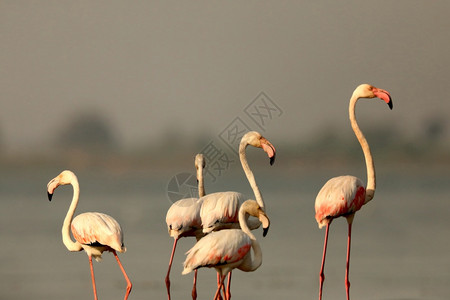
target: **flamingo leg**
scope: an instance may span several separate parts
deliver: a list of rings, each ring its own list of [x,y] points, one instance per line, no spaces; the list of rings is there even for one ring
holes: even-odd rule
[[[350,298],[349,294],[350,290],[349,273],[350,256],[351,238],[351,234],[352,224],[353,223],[349,222],[348,227],[348,234],[347,249],[346,268],[345,283],[347,300],[351,299]]]
[[[213,300],[219,299],[220,295],[220,291],[222,286],[223,286],[226,275],[226,273],[224,276],[220,275],[221,279],[220,278],[220,283],[213,299],[215,299]]]
[[[127,300],[130,293],[132,289],[132,284],[129,278],[124,269],[123,265],[122,265],[118,256],[116,253],[116,251],[112,251],[122,272],[127,283],[127,287],[126,292],[124,299],[125,300]]]
[[[92,261],[92,257],[90,256],[89,256],[89,260],[91,273],[92,282],[94,295],[94,299],[97,300],[98,300],[96,288],[94,272],[93,267]]]
[[[230,288],[231,284],[231,278],[232,272],[230,271],[228,275],[227,287],[226,298],[228,300],[232,299],[231,298]]]
[[[323,299],[322,298],[323,283],[325,279],[324,270],[326,254],[328,237],[330,224],[331,224],[331,220],[327,225],[325,234],[324,243],[323,254],[320,272],[320,281],[319,296],[319,300]]]
[[[225,285],[225,278],[228,276],[224,276],[226,277],[223,279],[222,289],[223,295],[225,299],[225,300],[229,299],[227,297],[227,293]]]
[[[226,291],[225,282],[226,274],[222,284],[222,290],[225,300],[227,300],[227,296]]]
[[[176,239],[174,239],[173,247],[172,252],[170,258],[169,265],[167,273],[165,280],[168,296],[168,300],[171,300],[170,289],[170,279],[169,277],[173,260],[174,255],[178,239],[177,237]]]
[[[221,278],[221,277],[220,273],[217,273],[217,285],[220,289],[221,282],[220,284]],[[220,294],[219,292],[219,296],[218,300],[222,300],[221,292]]]
[[[197,277],[197,273],[198,269],[196,269],[194,273],[193,287],[192,292],[192,299],[195,300],[197,299],[197,292],[196,287]]]

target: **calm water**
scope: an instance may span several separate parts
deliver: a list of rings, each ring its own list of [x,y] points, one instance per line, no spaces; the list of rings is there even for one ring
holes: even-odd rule
[[[357,214],[354,223],[350,279],[352,299],[447,299],[450,292],[450,217],[450,175],[447,168],[436,170],[406,169],[378,166],[378,186],[375,198]],[[1,199],[0,228],[2,243],[0,250],[1,269],[0,274],[1,299],[93,299],[88,260],[85,252],[71,253],[66,250],[61,239],[61,227],[72,193],[71,187],[59,187],[50,203],[46,197],[46,183],[59,173],[61,169],[2,172],[0,188]],[[318,278],[323,242],[324,230],[319,230],[314,219],[314,200],[318,190],[329,177],[344,174],[341,168],[334,170],[326,169],[309,172],[292,167],[261,167],[254,170],[267,205],[267,212],[272,221],[269,233],[264,239],[260,230],[256,234],[263,249],[263,265],[253,273],[233,272],[232,299],[316,299],[318,292]],[[134,285],[129,299],[166,299],[164,280],[173,239],[168,236],[165,223],[165,213],[171,204],[166,195],[166,186],[171,177],[181,170],[166,171],[157,173],[143,172],[138,174],[126,171],[113,174],[78,172],[81,189],[81,199],[76,213],[88,211],[101,211],[113,216],[122,224],[128,253],[119,255]],[[344,276],[347,228],[345,219],[334,220],[331,228],[326,269],[324,299],[345,299]],[[101,263],[94,262],[99,299],[123,299],[126,284],[111,254],[105,252]],[[172,270],[172,299],[190,299],[192,275],[181,276],[184,254],[194,243],[193,239],[185,238],[180,241]],[[206,181],[207,194],[215,191],[234,190],[252,195],[241,170],[222,175],[215,183]],[[216,272],[212,269],[202,269],[199,273],[198,289],[199,299],[211,299],[215,290]],[[365,178],[364,170],[358,167],[347,172]]]

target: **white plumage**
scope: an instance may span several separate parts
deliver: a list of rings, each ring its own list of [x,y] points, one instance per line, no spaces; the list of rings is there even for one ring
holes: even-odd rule
[[[101,258],[101,252],[105,250],[109,247],[121,253],[127,252],[123,242],[123,233],[120,224],[112,217],[103,213],[93,212],[87,212],[76,216],[71,223],[71,229],[74,237],[81,245],[88,255],[92,255],[98,262]]]
[[[243,259],[248,254],[251,247],[251,238],[240,229],[228,229],[210,233],[199,241],[187,252],[187,256],[184,264],[185,268],[182,274],[186,274],[200,267],[211,267],[238,262]]]
[[[247,225],[247,220],[249,215],[259,218],[264,228],[264,236],[270,225],[270,221],[265,213],[255,200],[247,200],[241,206],[239,210],[239,224],[242,229],[226,229],[208,234],[199,241],[187,252],[187,256],[183,265],[184,267],[182,274],[186,274],[201,267],[214,267],[220,276],[220,283],[215,295],[214,300],[218,297],[220,289],[224,282],[225,276],[234,268],[238,268],[244,271],[249,272],[255,271],[262,263],[262,252],[259,244]],[[230,298],[229,286],[228,286],[226,299]],[[251,257],[251,248],[253,249],[254,257]]]
[[[219,192],[210,194],[202,197],[203,203],[201,207],[200,214],[203,230],[204,233],[208,233],[214,230],[220,230],[226,228],[231,228],[233,223],[238,223],[238,213],[240,205],[246,200],[243,194],[236,192],[229,191],[227,192]]]

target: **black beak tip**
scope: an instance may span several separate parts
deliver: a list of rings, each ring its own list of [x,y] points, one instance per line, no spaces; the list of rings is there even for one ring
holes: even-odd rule
[[[269,229],[269,227],[265,227],[267,228],[263,228],[263,236],[264,238],[267,234]]]
[[[275,161],[275,155],[271,157],[270,158],[270,165],[273,165]]]
[[[392,110],[393,108],[393,102],[390,96],[391,95],[387,95],[389,96],[389,102],[387,103],[390,109]]]
[[[51,201],[52,199],[53,194],[52,194],[48,192],[47,191],[48,200]]]

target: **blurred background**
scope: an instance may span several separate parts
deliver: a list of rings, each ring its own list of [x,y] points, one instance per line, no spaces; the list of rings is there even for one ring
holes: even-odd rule
[[[168,236],[164,217],[173,200],[169,192],[188,195],[190,185],[173,185],[174,178],[194,173],[193,157],[200,152],[211,154],[205,184],[207,193],[234,190],[253,196],[234,151],[240,134],[251,129],[261,132],[277,149],[277,161],[271,167],[263,151],[248,149],[248,158],[265,199],[272,226],[266,239],[257,231],[264,255],[263,265],[253,273],[235,272],[231,291],[234,299],[316,298],[324,230],[319,230],[314,219],[314,199],[323,184],[333,176],[351,174],[366,180],[364,157],[348,122],[348,101],[355,87],[364,82],[389,91],[395,104],[392,112],[380,99],[358,101],[357,118],[371,147],[377,170],[377,192],[375,198],[357,214],[354,224],[350,277],[352,296],[364,299],[447,299],[450,290],[449,227],[450,105],[447,99],[450,61],[448,1],[356,1],[336,2],[280,1],[175,2],[157,1],[1,1],[0,6],[0,167],[1,299],[93,299],[88,260],[84,253],[69,253],[61,242],[60,229],[72,195],[71,187],[58,188],[51,204],[46,199],[46,183],[65,169],[72,169],[80,179],[81,197],[77,212],[98,211],[113,215],[123,227],[128,251],[120,257],[134,284],[130,299],[166,298],[164,279],[173,240]],[[345,299],[344,275],[347,225],[343,218],[331,226],[324,299]],[[122,299],[126,284],[111,255],[106,253],[101,264],[94,263],[99,299]],[[192,275],[180,276],[185,253],[194,243],[193,239],[181,239],[172,271],[172,299],[190,299]],[[214,292],[215,270],[201,270],[198,289],[200,299],[211,298]]]

